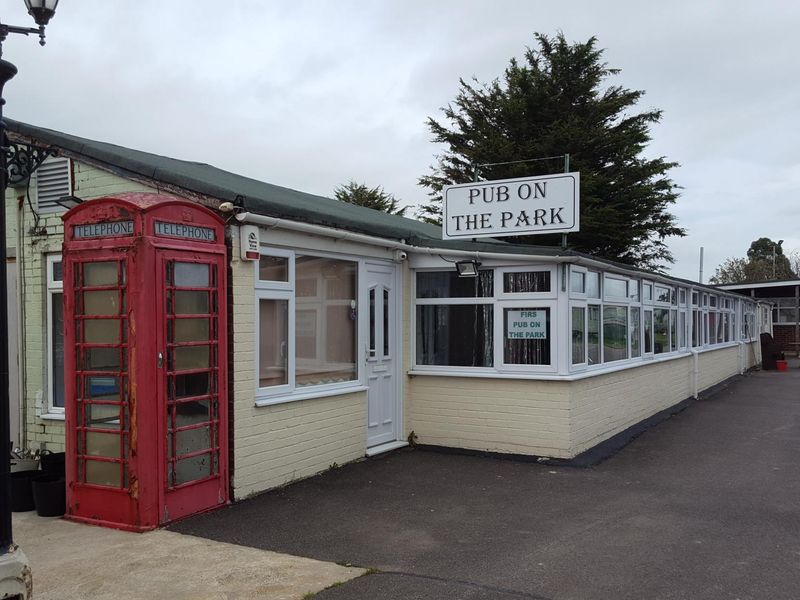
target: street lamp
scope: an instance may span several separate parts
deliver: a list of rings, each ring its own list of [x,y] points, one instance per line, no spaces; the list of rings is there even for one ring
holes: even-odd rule
[[[24,584],[30,573],[23,555],[17,551],[13,543],[10,497],[10,424],[8,354],[8,333],[6,257],[6,247],[5,196],[8,176],[7,167],[8,142],[2,112],[5,101],[2,97],[4,85],[17,74],[17,67],[2,58],[2,44],[10,33],[26,35],[38,34],[41,46],[45,44],[45,27],[53,16],[59,0],[24,0],[28,12],[39,27],[31,28],[12,26],[0,22],[0,196],[3,200],[3,207],[0,211],[0,445],[0,504],[0,597],[27,596]],[[22,589],[14,589],[17,583]]]

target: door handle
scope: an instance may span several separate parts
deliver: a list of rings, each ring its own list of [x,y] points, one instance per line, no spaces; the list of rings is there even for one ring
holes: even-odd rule
[[[161,369],[163,366],[163,354],[162,352],[158,352],[157,357],[157,368]]]

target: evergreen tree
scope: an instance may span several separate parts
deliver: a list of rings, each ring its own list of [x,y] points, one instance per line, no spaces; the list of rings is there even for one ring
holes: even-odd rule
[[[370,189],[366,184],[359,184],[352,180],[348,184],[338,186],[334,191],[334,195],[336,199],[342,201],[404,217],[407,207],[400,207],[399,202],[393,195],[385,192],[381,185]]]
[[[445,185],[472,182],[476,165],[571,154],[571,170],[581,173],[581,232],[568,235],[573,248],[640,267],[657,268],[673,259],[664,241],[668,236],[684,236],[685,232],[666,209],[678,199],[677,186],[666,173],[677,164],[662,157],[650,159],[642,155],[650,139],[650,126],[661,119],[661,110],[632,111],[644,93],[606,83],[620,70],[608,67],[594,37],[583,43],[568,44],[561,32],[554,38],[536,33],[537,48],[526,51],[522,62],[512,58],[501,79],[485,84],[460,80],[460,89],[454,101],[443,109],[444,122],[429,118],[427,123],[435,142],[446,145],[429,174],[419,178],[419,183],[429,189],[430,201],[416,213],[420,219],[437,224],[441,222],[441,191]],[[556,173],[564,169],[562,158],[526,163],[481,167],[480,176],[487,180]],[[557,245],[561,236],[542,235],[510,238],[505,241]]]

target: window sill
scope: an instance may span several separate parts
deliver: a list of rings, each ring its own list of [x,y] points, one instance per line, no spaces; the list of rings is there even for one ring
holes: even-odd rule
[[[297,401],[330,397],[368,391],[368,386],[359,385],[351,387],[323,390],[310,391],[279,396],[268,396],[256,397],[255,406],[260,407],[269,406]]]
[[[62,411],[58,413],[46,413],[39,415],[39,419],[44,420],[61,421],[65,421],[65,415]]]
[[[692,351],[685,349],[680,351],[655,355],[649,354],[634,362],[621,362],[617,364],[611,363],[565,374],[534,372],[509,372],[480,370],[476,369],[469,371],[412,369],[406,372],[410,376],[430,376],[476,378],[557,381],[576,381],[597,376],[600,376],[630,369],[691,357]],[[741,342],[731,342],[713,346],[693,349],[700,354],[737,347]],[[744,340],[741,344],[747,344]]]

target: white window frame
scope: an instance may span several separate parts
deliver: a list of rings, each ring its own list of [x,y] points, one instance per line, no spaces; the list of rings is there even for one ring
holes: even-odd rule
[[[568,355],[568,359],[569,369],[571,372],[582,371],[588,368],[588,324],[587,301],[578,300],[576,301],[570,301],[568,307],[569,312],[568,323],[569,350]],[[583,357],[582,361],[576,363],[572,361],[572,343],[573,321],[573,309],[580,309],[583,314]]]
[[[558,294],[559,286],[557,269],[555,265],[534,265],[536,264],[523,267],[498,267],[494,269],[494,297],[498,300],[541,299],[556,299]],[[504,278],[506,273],[524,273],[527,272],[550,272],[550,291],[546,292],[504,292]],[[569,287],[569,280],[567,284]]]
[[[557,301],[544,299],[537,293],[526,293],[524,294],[513,294],[511,298],[498,299],[494,304],[494,364],[503,371],[510,372],[547,373],[558,372],[558,336]],[[504,336],[505,314],[505,309],[549,309],[550,323],[549,341],[550,349],[550,365],[504,363],[504,352],[505,340]]]
[[[53,402],[55,397],[55,379],[53,370],[54,358],[53,335],[54,331],[53,310],[53,298],[55,294],[61,294],[63,299],[63,262],[60,254],[51,254],[46,256],[46,310],[47,314],[46,331],[46,358],[47,396],[47,414],[63,417],[66,408],[54,406]],[[62,263],[62,281],[56,281],[53,277],[53,270],[56,263]]]
[[[260,255],[288,258],[288,282],[259,280],[259,261],[254,261],[255,313],[255,396],[258,407],[306,399],[310,397],[330,395],[334,393],[345,393],[352,389],[363,389],[364,374],[362,349],[364,316],[359,309],[355,323],[356,353],[356,378],[349,381],[296,387],[296,277],[295,260],[297,255],[324,258],[354,263],[357,271],[357,277],[355,294],[357,305],[360,304],[362,283],[364,274],[363,259],[352,256],[304,249],[288,250],[266,247],[261,247]],[[260,303],[261,299],[270,300],[288,301],[287,384],[260,388]]]

